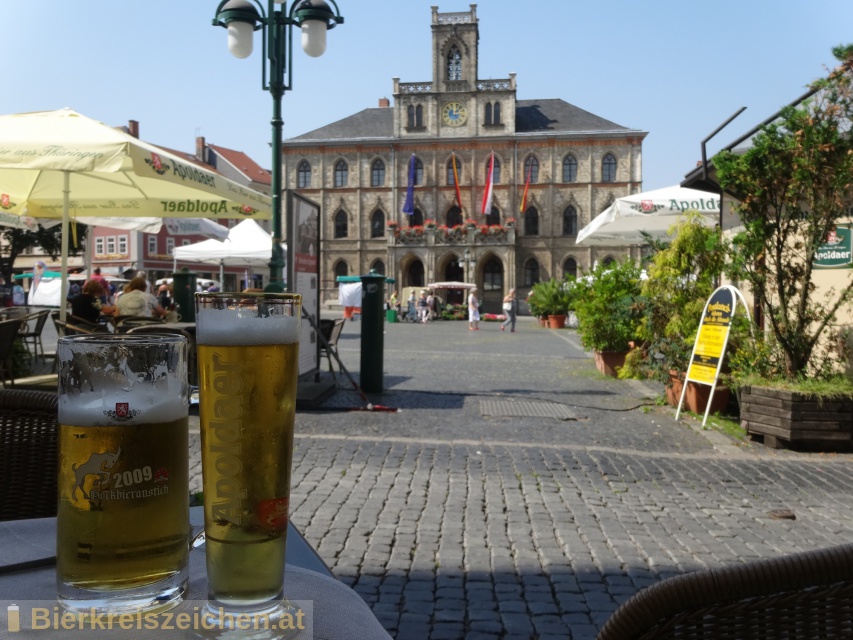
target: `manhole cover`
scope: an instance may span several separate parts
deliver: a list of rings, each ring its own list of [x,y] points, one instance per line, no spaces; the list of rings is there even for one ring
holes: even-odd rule
[[[576,416],[566,405],[555,403],[535,401],[496,399],[480,400],[480,412],[481,416],[504,417],[535,417],[552,418],[560,420],[577,420]]]

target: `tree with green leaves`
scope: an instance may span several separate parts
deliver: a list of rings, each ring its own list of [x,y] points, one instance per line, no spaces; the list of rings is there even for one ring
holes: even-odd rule
[[[11,282],[14,264],[19,255],[31,247],[39,247],[55,261],[61,254],[61,224],[46,229],[39,224],[36,230],[31,230],[8,228],[2,230],[3,243],[0,247],[1,252],[0,259],[0,271],[7,282]],[[73,242],[69,242],[69,252],[72,256],[77,254],[86,235],[86,225],[77,225],[77,247]]]
[[[817,251],[842,220],[851,216],[853,200],[853,45],[835,47],[833,53],[841,64],[814,84],[815,93],[803,103],[783,109],[776,120],[766,125],[753,137],[751,147],[744,152],[724,151],[714,157],[713,161],[721,187],[739,201],[736,208],[745,228],[733,238],[730,267],[730,277],[747,283],[765,315],[770,333],[778,344],[784,360],[781,369],[788,380],[800,379],[815,371],[813,357],[832,336],[830,331],[840,310],[853,300],[853,270],[847,272],[845,281],[818,296],[815,278],[815,260]]]

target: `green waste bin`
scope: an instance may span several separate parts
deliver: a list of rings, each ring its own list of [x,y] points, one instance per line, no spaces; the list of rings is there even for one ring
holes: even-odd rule
[[[386,321],[390,323],[395,323],[398,321],[397,317],[397,313],[396,309],[386,309]]]
[[[182,322],[195,322],[195,309],[194,296],[197,286],[197,274],[184,267],[179,271],[172,274],[173,281],[172,286],[174,299],[178,313]]]

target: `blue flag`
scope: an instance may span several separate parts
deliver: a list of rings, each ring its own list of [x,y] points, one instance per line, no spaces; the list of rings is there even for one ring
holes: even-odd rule
[[[414,154],[411,155],[409,166],[408,183],[406,197],[402,210],[402,212],[408,215],[413,215],[414,211],[414,191],[416,171],[416,159]]]

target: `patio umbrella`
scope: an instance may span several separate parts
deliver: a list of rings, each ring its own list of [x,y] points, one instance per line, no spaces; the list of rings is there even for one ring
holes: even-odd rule
[[[80,217],[269,218],[271,207],[269,197],[230,180],[200,165],[193,164],[164,150],[69,109],[0,116],[0,212],[41,218],[62,218],[62,273],[67,273],[68,221],[72,213]]]
[[[425,288],[432,289],[471,289],[476,288],[476,285],[462,282],[448,281],[450,282],[444,282],[428,283]]]
[[[619,198],[579,232],[576,240],[577,244],[605,246],[618,246],[642,244],[647,243],[641,232],[646,232],[654,239],[666,241],[671,239],[667,231],[677,222],[679,217],[689,211],[695,211],[701,214],[704,223],[710,227],[720,223],[720,204],[719,195],[701,191],[673,186],[666,188],[644,192]]]

